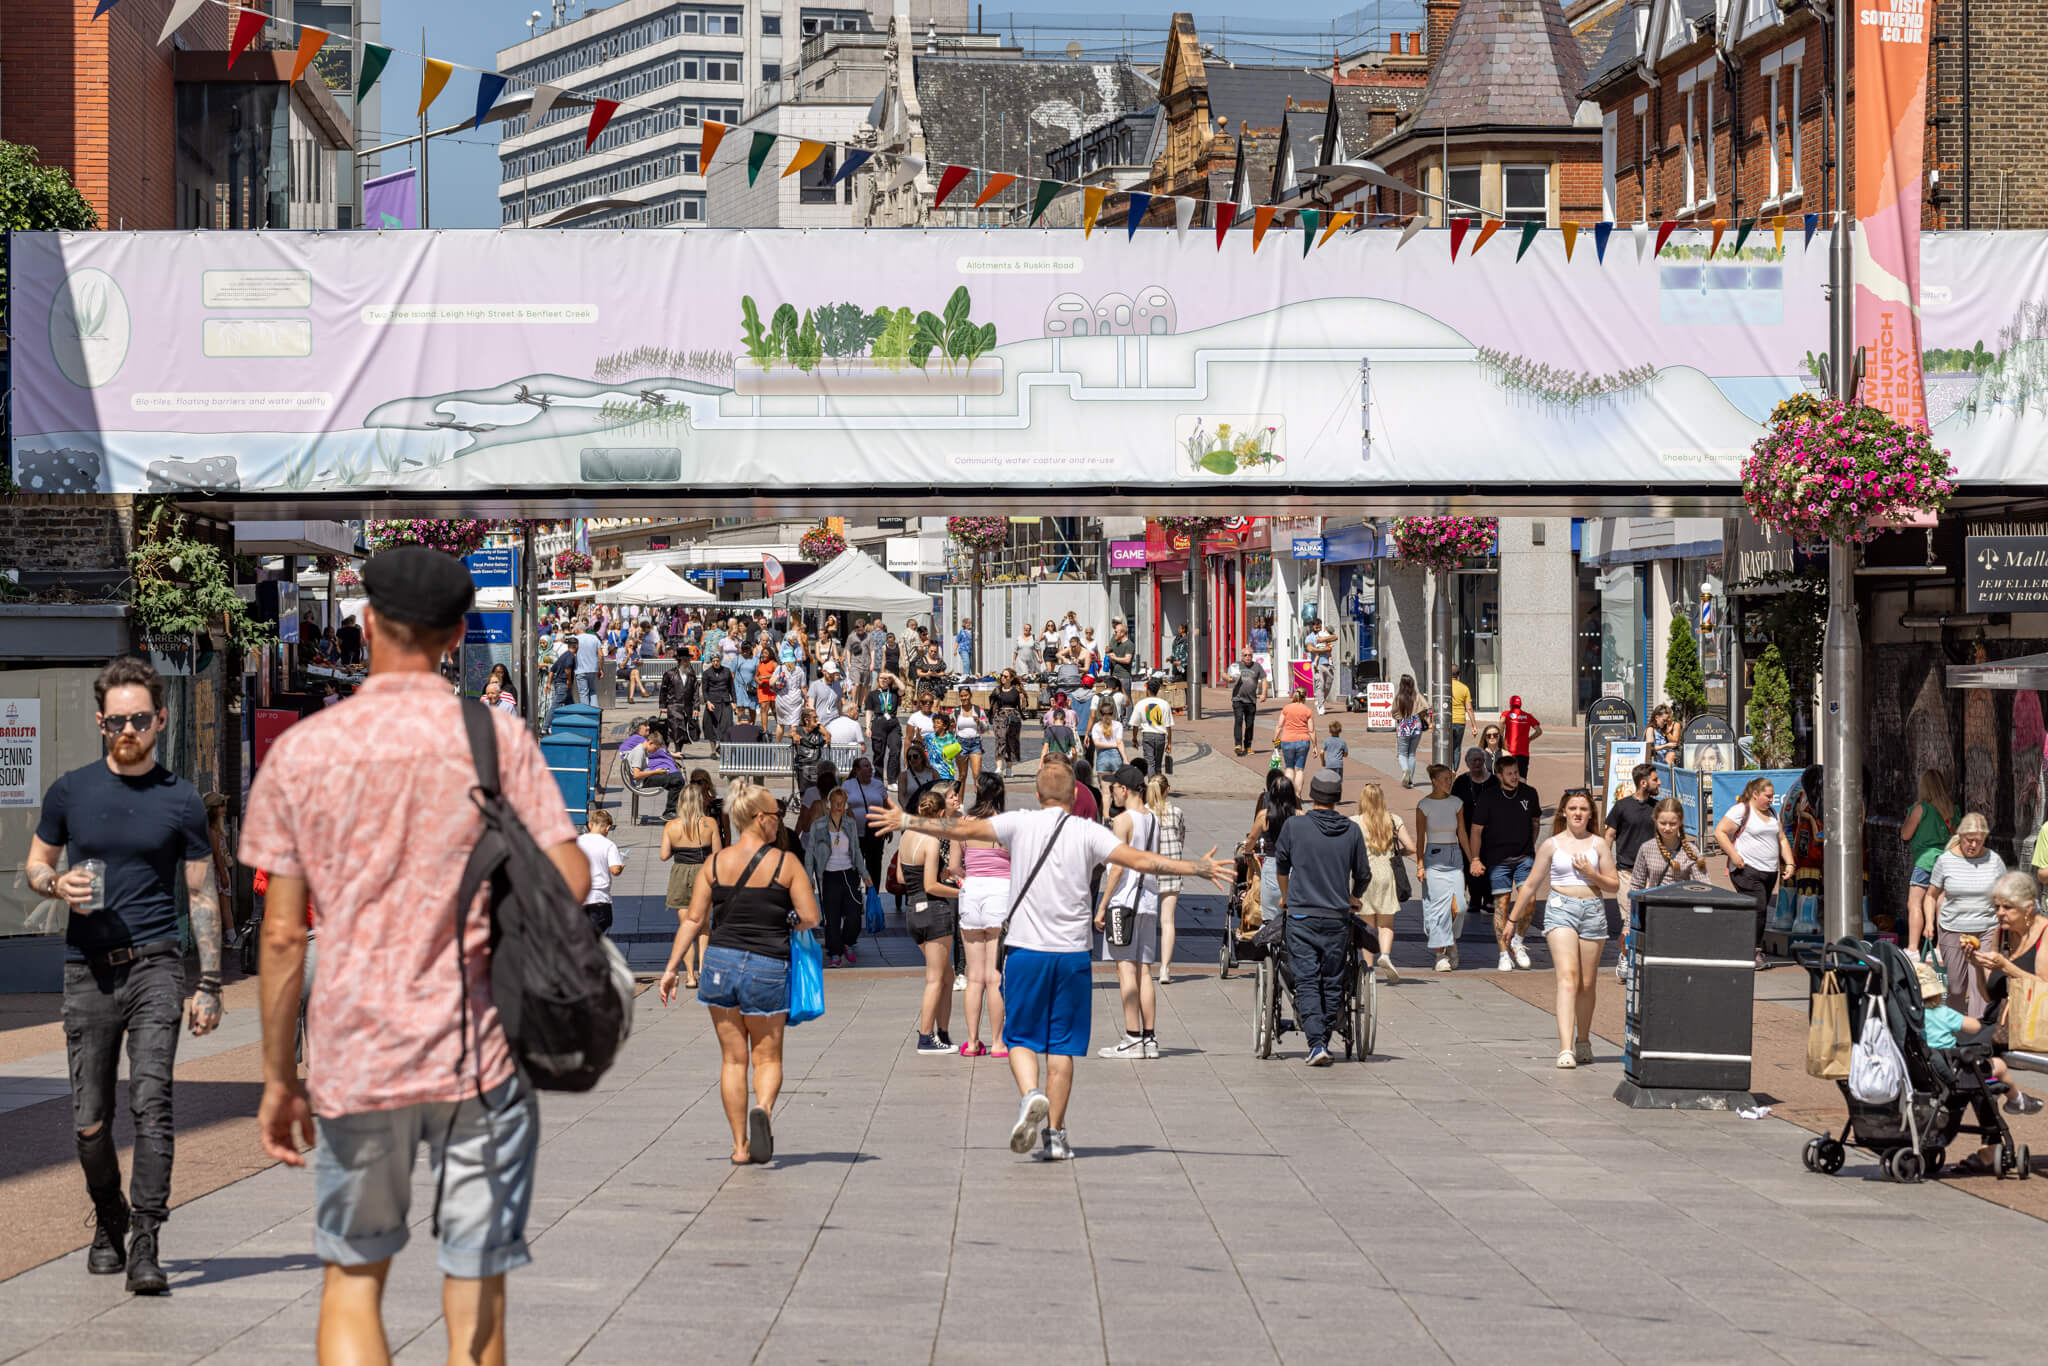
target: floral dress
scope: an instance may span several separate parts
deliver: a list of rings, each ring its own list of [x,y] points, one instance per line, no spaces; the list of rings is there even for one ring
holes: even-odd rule
[[[779,667],[775,676],[777,687],[775,698],[775,712],[778,725],[793,728],[799,724],[806,699],[806,680],[804,670],[800,664],[788,663]]]

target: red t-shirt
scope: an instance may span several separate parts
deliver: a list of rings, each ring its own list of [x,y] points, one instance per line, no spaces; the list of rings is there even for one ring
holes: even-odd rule
[[[1517,707],[1502,713],[1503,747],[1505,752],[1525,757],[1529,754],[1532,728],[1539,722],[1532,714]]]

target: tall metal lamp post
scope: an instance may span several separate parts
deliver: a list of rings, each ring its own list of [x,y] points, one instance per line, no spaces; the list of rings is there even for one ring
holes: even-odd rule
[[[1823,646],[1824,706],[1824,931],[1829,942],[1862,934],[1863,810],[1861,684],[1862,645],[1854,601],[1855,546],[1839,538],[1829,543],[1828,606]],[[1854,221],[1850,198],[1846,108],[1853,7],[1837,4],[1832,25],[1835,220],[1830,260],[1830,369],[1834,397],[1846,401],[1854,398],[1859,370],[1854,319],[1853,243]]]

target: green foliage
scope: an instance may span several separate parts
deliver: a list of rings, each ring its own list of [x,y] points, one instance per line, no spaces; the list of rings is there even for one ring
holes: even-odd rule
[[[771,360],[795,360],[795,349],[802,321],[793,305],[783,302],[774,312],[770,326],[769,341]]]
[[[791,303],[778,304],[767,327],[763,328],[758,307],[750,296],[742,298],[743,334],[748,357],[765,372],[777,361],[787,361],[808,372],[828,357],[835,362],[868,354],[880,370],[899,371],[907,364],[925,370],[934,351],[941,356],[948,370],[963,362],[968,366],[997,345],[994,324],[975,324],[971,318],[972,299],[966,286],[955,287],[942,313],[881,306],[868,313],[854,303],[825,304],[802,313]]]
[[[1803,571],[1772,571],[1734,585],[1734,591],[1744,593],[1743,622],[1745,633],[1775,647],[1792,686],[1804,692],[1808,692],[1820,666],[1827,611],[1827,588],[1824,566],[1810,566]],[[1759,588],[1781,588],[1776,593],[1756,593]]]
[[[925,369],[933,350],[942,347],[945,340],[945,325],[942,319],[928,310],[917,314],[915,332],[910,342],[908,358],[910,363],[921,371]]]
[[[142,524],[138,548],[129,555],[132,578],[131,603],[135,621],[146,633],[186,638],[220,628],[236,647],[247,650],[268,642],[272,627],[251,617],[248,606],[233,588],[230,557],[218,547],[194,538],[169,497],[144,500],[138,508]]]
[[[1829,383],[1830,377],[1829,354],[1824,351],[1817,354],[1810,349],[1805,352],[1803,363],[1804,369],[1818,381],[1823,384]]]
[[[900,371],[907,362],[915,333],[915,324],[911,310],[906,307],[893,310],[884,307],[877,309],[870,321],[870,326],[879,321],[881,325],[872,346],[872,353],[877,365],[892,371]]]
[[[1930,373],[1984,373],[1999,359],[1999,353],[1988,350],[1980,339],[1971,349],[1951,348],[1932,348],[1922,351],[1923,371]]]
[[[65,169],[40,163],[36,149],[0,140],[0,235],[8,231],[59,230],[94,230],[100,226],[93,207],[76,188]],[[7,286],[4,259],[0,259],[0,302],[5,300]]]
[[[1752,688],[1746,713],[1753,754],[1759,768],[1782,769],[1790,766],[1795,756],[1796,743],[1791,706],[1791,689],[1779,649],[1774,645],[1766,648],[1754,667]]]
[[[994,347],[996,343],[996,329],[992,323],[977,328],[970,323],[964,325],[965,339],[959,350],[970,370],[974,361]]]
[[[822,344],[814,313],[807,310],[803,315],[801,326],[790,352],[790,359],[801,371],[808,372],[815,368],[822,355]]]
[[[744,346],[750,359],[764,370],[769,370],[772,360],[768,338],[763,330],[756,303],[751,296],[743,296],[742,302]]]
[[[1665,672],[1665,693],[1683,721],[1703,713],[1708,705],[1698,648],[1691,622],[1683,613],[1673,615],[1668,636]]]

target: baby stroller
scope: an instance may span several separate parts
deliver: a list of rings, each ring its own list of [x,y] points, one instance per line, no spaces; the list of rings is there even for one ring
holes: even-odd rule
[[[1871,1000],[1899,1048],[1907,1072],[1901,1097],[1874,1105],[1856,1099],[1847,1080],[1838,1081],[1849,1115],[1840,1136],[1824,1134],[1807,1142],[1802,1158],[1808,1170],[1833,1175],[1842,1170],[1849,1141],[1876,1154],[1888,1179],[1910,1183],[1941,1174],[1949,1146],[1961,1134],[1971,1134],[1998,1148],[1997,1175],[2030,1176],[2030,1154],[2025,1146],[2016,1144],[1998,1109],[1988,1052],[1972,1048],[1938,1052],[1927,1045],[1923,1032],[1923,1004],[1916,970],[1907,955],[1892,942],[1846,939],[1836,944],[1798,950],[1797,959],[1808,970],[1816,994],[1826,974],[1834,972],[1845,993],[1852,1035],[1860,1039]]]
[[[1234,860],[1234,880],[1226,900],[1224,933],[1219,951],[1219,980],[1227,979],[1232,969],[1244,962],[1254,962],[1264,955],[1261,950],[1255,957],[1250,950],[1250,942],[1261,924],[1257,899],[1252,893],[1259,883],[1260,859],[1250,852],[1248,843],[1239,847]]]

